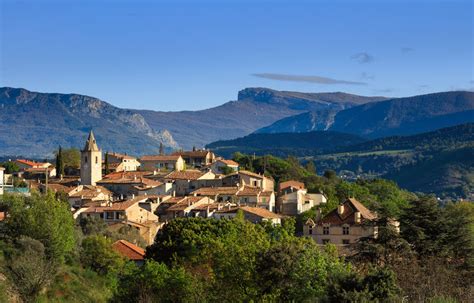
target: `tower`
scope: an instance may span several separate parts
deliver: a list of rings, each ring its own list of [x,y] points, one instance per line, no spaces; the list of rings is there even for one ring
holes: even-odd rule
[[[92,130],[90,132],[84,148],[81,152],[81,166],[80,170],[81,178],[81,184],[86,185],[96,185],[96,182],[102,179],[102,155],[101,151],[98,147]]]

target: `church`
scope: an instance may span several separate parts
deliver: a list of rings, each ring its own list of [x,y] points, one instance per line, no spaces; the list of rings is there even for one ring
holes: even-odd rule
[[[96,182],[102,180],[102,153],[97,144],[94,134],[93,134],[92,129],[90,132],[84,148],[81,152],[81,166],[80,170],[81,184],[84,185],[96,185]]]

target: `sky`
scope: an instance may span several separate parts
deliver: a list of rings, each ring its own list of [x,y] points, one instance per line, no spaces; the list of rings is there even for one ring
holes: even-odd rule
[[[283,0],[159,1],[128,1],[116,0],[76,1],[70,0],[54,1],[34,0],[26,1],[0,0],[0,86],[19,87],[41,92],[76,93],[94,96],[119,107],[168,111],[205,109],[236,99],[238,91],[247,87],[265,87],[281,90],[309,92],[328,92],[339,91],[363,95],[378,95],[397,97],[452,90],[474,90],[474,40],[473,1],[403,0],[376,0],[287,1]]]

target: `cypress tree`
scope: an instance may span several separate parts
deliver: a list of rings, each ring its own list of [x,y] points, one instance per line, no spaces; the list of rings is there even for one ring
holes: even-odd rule
[[[64,175],[64,162],[62,154],[62,148],[60,145],[59,148],[58,152],[56,156],[56,167],[57,175]]]

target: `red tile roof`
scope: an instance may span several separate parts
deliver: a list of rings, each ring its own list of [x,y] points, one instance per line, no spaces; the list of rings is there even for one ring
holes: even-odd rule
[[[169,174],[166,177],[165,175],[165,179],[172,179],[177,180],[175,179],[184,180],[196,180],[203,176],[205,173],[198,170],[187,170],[183,171],[174,171]]]
[[[288,180],[290,181],[281,182],[279,185],[279,190],[281,191],[286,188],[291,187],[299,189],[303,189],[305,188],[305,184],[301,182],[293,180]]]
[[[118,253],[123,256],[131,260],[137,261],[142,260],[144,259],[145,255],[145,251],[141,248],[125,240],[118,240],[112,244],[112,248]]]
[[[220,159],[222,160],[217,160],[229,166],[238,166],[240,165],[236,162],[232,160],[228,160]]]
[[[241,206],[242,207],[238,207],[230,209],[218,211],[220,213],[235,213],[240,209],[244,212],[245,212],[258,216],[262,218],[273,218],[277,219],[278,218],[282,218],[281,216],[266,209],[257,207]]]
[[[175,152],[171,154],[174,155],[180,155],[184,157],[203,157],[207,156],[210,151],[204,150],[197,150],[195,151],[187,151]]]
[[[24,159],[16,159],[15,161],[23,164],[26,165],[33,167],[39,167],[44,166],[50,163],[44,163],[32,161]]]
[[[371,221],[376,219],[376,215],[369,210],[357,200],[353,198],[348,198],[342,205],[344,206],[342,214],[338,214],[338,207],[330,212],[319,221],[318,224],[328,224],[337,225],[350,224],[348,225],[356,224],[355,219],[355,212],[360,212],[361,216],[361,222],[367,221]]]
[[[202,195],[206,196],[223,195],[235,195],[239,189],[238,187],[204,187],[196,190],[191,193],[192,194]]]
[[[140,161],[164,161],[162,162],[169,161],[176,161],[182,156],[178,155],[145,155],[140,158]]]

